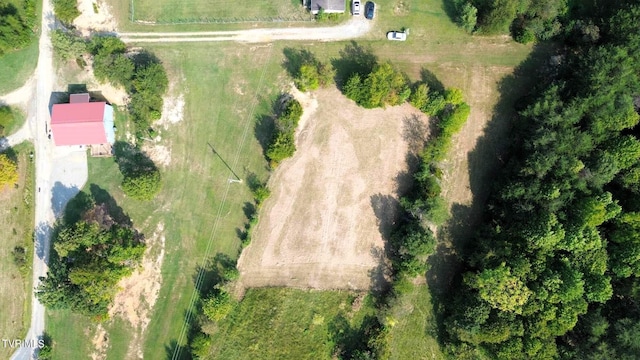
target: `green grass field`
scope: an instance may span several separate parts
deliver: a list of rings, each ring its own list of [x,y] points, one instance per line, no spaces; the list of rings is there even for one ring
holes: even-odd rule
[[[163,23],[209,21],[215,20],[224,21],[250,21],[257,20],[266,21],[270,19],[291,20],[307,20],[311,17],[304,9],[299,0],[265,0],[244,4],[229,0],[187,0],[183,1],[173,0],[160,0],[156,1],[144,0],[130,0],[130,11],[133,11],[133,20],[138,21],[149,21]]]
[[[134,224],[147,234],[151,234],[159,222],[165,223],[166,253],[162,269],[162,286],[147,333],[144,348],[145,358],[163,359],[174,341],[179,341],[186,311],[190,308],[197,268],[220,252],[237,258],[239,243],[236,228],[242,228],[246,219],[242,207],[253,198],[245,184],[231,184],[227,190],[230,173],[220,159],[212,153],[208,143],[212,145],[220,155],[242,177],[246,177],[250,171],[265,179],[266,165],[261,148],[254,135],[255,120],[270,111],[272,102],[279,93],[279,53],[270,47],[251,47],[232,44],[221,44],[217,46],[170,45],[150,48],[166,64],[172,78],[178,82],[177,90],[185,95],[186,101],[183,121],[165,131],[158,128],[165,144],[171,147],[171,164],[166,168],[162,168],[163,188],[157,199],[149,203],[135,201],[124,197],[118,186],[121,178],[113,159],[89,159],[89,181],[85,187],[88,192],[92,183],[107,191],[132,219]],[[54,329],[91,327],[89,320],[68,322],[66,317],[51,311],[48,324]],[[59,346],[54,350],[56,359],[85,359],[88,355],[71,347]],[[109,323],[110,337],[122,339],[124,348],[128,346],[126,339],[131,339],[128,328]],[[92,335],[89,331],[83,341],[89,341]],[[56,332],[51,330],[52,339],[56,342]],[[208,243],[211,247],[206,258]],[[121,129],[118,136],[125,136]]]
[[[15,157],[18,162],[19,179],[17,187],[7,186],[0,189],[0,227],[3,235],[0,244],[0,309],[0,334],[7,339],[22,339],[26,334],[30,318],[31,295],[31,266],[33,251],[32,235],[34,216],[34,189],[35,173],[34,164],[30,159],[29,154],[33,149],[30,143],[22,143],[7,152],[10,157]],[[15,264],[12,252],[17,245],[25,248],[25,266],[21,268]],[[12,349],[5,347],[0,347],[0,358],[9,358]]]
[[[339,58],[342,50],[350,43],[282,42],[274,44],[251,45],[228,43],[144,44],[166,64],[178,92],[183,93],[186,101],[183,121],[160,131],[162,143],[171,149],[171,164],[162,170],[164,187],[157,199],[147,204],[124,198],[119,188],[120,176],[113,159],[90,159],[87,192],[93,183],[106,190],[144,233],[150,234],[160,221],[165,224],[166,254],[162,269],[162,287],[144,338],[143,352],[146,359],[170,359],[175,346],[184,345],[186,339],[181,336],[186,312],[190,307],[197,267],[220,252],[236,258],[239,245],[236,229],[242,228],[245,218],[243,206],[252,199],[246,185],[232,184],[227,191],[229,172],[206,144],[211,144],[225,161],[243,178],[251,171],[263,179],[268,175],[261,148],[254,134],[254,124],[260,117],[270,113],[271,103],[288,81],[282,67],[284,47],[305,47],[324,60]],[[419,79],[423,69],[439,78],[445,86],[459,87],[474,101],[472,105],[490,117],[496,97],[498,81],[529,55],[531,47],[516,44],[504,37],[481,38],[468,35],[451,23],[444,10],[442,1],[382,0],[378,3],[376,29],[356,44],[369,50],[382,61],[389,60],[415,80]],[[211,358],[243,358],[246,354],[296,356],[309,354],[330,357],[330,344],[318,342],[330,317],[350,295],[337,292],[299,292],[279,289],[249,290],[244,301],[229,319],[220,324]],[[398,358],[409,358],[418,351],[440,357],[438,345],[432,332],[434,317],[427,287],[417,287],[415,293],[407,294],[407,301],[415,302],[413,309],[400,317],[393,333],[392,347]],[[54,349],[56,359],[85,359],[89,357],[91,342],[96,327],[89,320],[59,312],[48,312],[47,327],[57,345]],[[111,346],[107,353],[109,359],[124,359],[135,332],[120,319],[105,323]],[[269,321],[257,315],[269,309],[270,304],[280,304],[276,326],[295,325],[294,329],[308,330],[287,346],[286,339],[251,333],[252,328],[270,329]],[[153,26],[133,25],[124,20],[126,30],[152,31],[221,29],[221,26]],[[411,28],[407,43],[386,41],[383,34],[403,27]],[[325,324],[317,328],[308,327],[311,309],[323,315]],[[114,11],[121,23],[128,15],[126,5]],[[126,0],[113,0],[113,8]],[[221,211],[214,237],[212,231]],[[211,247],[205,259],[208,243]]]
[[[348,292],[328,291],[309,291],[290,289],[267,288],[249,290],[242,301],[230,315],[219,323],[212,336],[212,346],[209,359],[308,359],[319,360],[332,358],[335,343],[348,336],[359,329],[365,317],[374,316],[375,312],[369,297],[365,298],[362,307],[356,310],[352,306],[356,295]]]

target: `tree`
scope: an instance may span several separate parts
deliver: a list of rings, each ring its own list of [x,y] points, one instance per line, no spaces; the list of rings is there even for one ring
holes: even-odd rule
[[[18,11],[14,5],[10,3],[0,2],[0,56],[4,54],[21,48],[27,45],[31,38],[33,33],[29,27],[26,20]]]
[[[151,169],[149,170],[139,171],[125,175],[122,182],[121,186],[125,194],[135,199],[142,200],[152,200],[160,190],[161,186],[161,177],[160,172],[156,169]]]
[[[5,154],[0,154],[0,188],[6,185],[12,185],[18,182],[18,168],[16,163]]]
[[[56,29],[51,32],[51,39],[55,57],[60,60],[65,61],[76,59],[78,58],[87,51],[87,44],[81,39],[60,29]]]
[[[80,12],[77,8],[77,0],[53,0],[54,13],[58,19],[67,24],[72,24],[74,19],[80,15]]]
[[[230,295],[226,291],[219,289],[215,289],[214,293],[208,298],[204,300],[203,305],[203,312],[208,319],[215,322],[219,321],[226,317],[233,309],[235,304]]]
[[[481,298],[496,308],[507,312],[522,313],[523,306],[532,294],[532,291],[528,289],[523,281],[517,277],[511,274],[511,269],[503,263],[499,267],[491,269],[486,269],[476,275],[470,275],[465,278],[465,282],[472,288],[477,289]]]
[[[470,33],[474,31],[477,23],[477,10],[470,2],[465,2],[460,9],[457,21],[460,26],[465,30]]]
[[[304,91],[315,90],[319,87],[320,82],[317,67],[311,64],[303,64],[300,68],[300,75],[293,81],[300,91]]]
[[[409,101],[413,106],[420,110],[424,112],[427,105],[429,101],[429,86],[425,83],[420,83],[415,89],[410,96]]]

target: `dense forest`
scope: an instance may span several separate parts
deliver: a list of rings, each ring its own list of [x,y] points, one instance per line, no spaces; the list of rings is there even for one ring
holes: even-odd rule
[[[518,103],[519,110],[508,160],[492,191],[481,226],[476,235],[459,255],[462,266],[444,313],[444,342],[450,357],[458,359],[637,359],[640,352],[640,155],[638,102],[640,94],[640,5],[637,1],[597,3],[588,11],[579,8],[567,15],[563,33],[556,37],[561,53],[540,72],[537,88]],[[479,18],[480,26],[487,26],[487,16]],[[495,5],[506,1],[486,1]]]

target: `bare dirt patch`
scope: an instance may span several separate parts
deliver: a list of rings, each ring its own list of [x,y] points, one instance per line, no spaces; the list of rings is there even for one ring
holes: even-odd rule
[[[134,333],[129,346],[127,358],[141,358],[142,350],[143,334],[151,319],[151,311],[158,297],[162,281],[161,268],[165,252],[164,223],[159,223],[153,235],[147,239],[146,249],[140,267],[130,276],[121,280],[118,285],[121,290],[116,296],[113,305],[109,311],[110,317],[119,316],[132,325]]]
[[[165,145],[153,144],[149,144],[145,143],[142,148],[143,152],[147,154],[153,161],[156,164],[166,167],[171,163],[171,152],[169,147]]]
[[[114,18],[111,14],[109,7],[104,1],[96,0],[78,0],[78,9],[81,13],[73,22],[77,29],[78,29],[82,32],[83,36],[88,36],[92,31],[105,32],[111,32],[116,31],[117,24]]]
[[[94,351],[91,355],[91,360],[102,360],[106,359],[107,352],[109,344],[109,339],[107,333],[102,324],[98,324],[97,329],[96,327],[96,332],[92,340],[92,343]]]
[[[403,135],[403,126],[407,118],[414,117],[426,122],[426,117],[408,104],[398,107],[368,110],[358,107],[335,89],[316,91],[317,110],[301,122],[297,142],[297,151],[293,158],[284,161],[273,174],[269,184],[272,194],[261,209],[258,223],[253,233],[251,245],[244,250],[239,260],[242,284],[247,287],[282,286],[325,289],[369,289],[381,265],[384,229],[394,217],[394,206],[378,206],[382,203],[394,203],[398,186],[397,176],[406,170],[407,141]]]

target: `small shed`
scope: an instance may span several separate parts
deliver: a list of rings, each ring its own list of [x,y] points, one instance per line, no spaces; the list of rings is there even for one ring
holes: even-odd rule
[[[325,13],[344,13],[346,9],[346,4],[345,0],[309,0],[309,9],[312,14],[318,14],[321,8]]]

